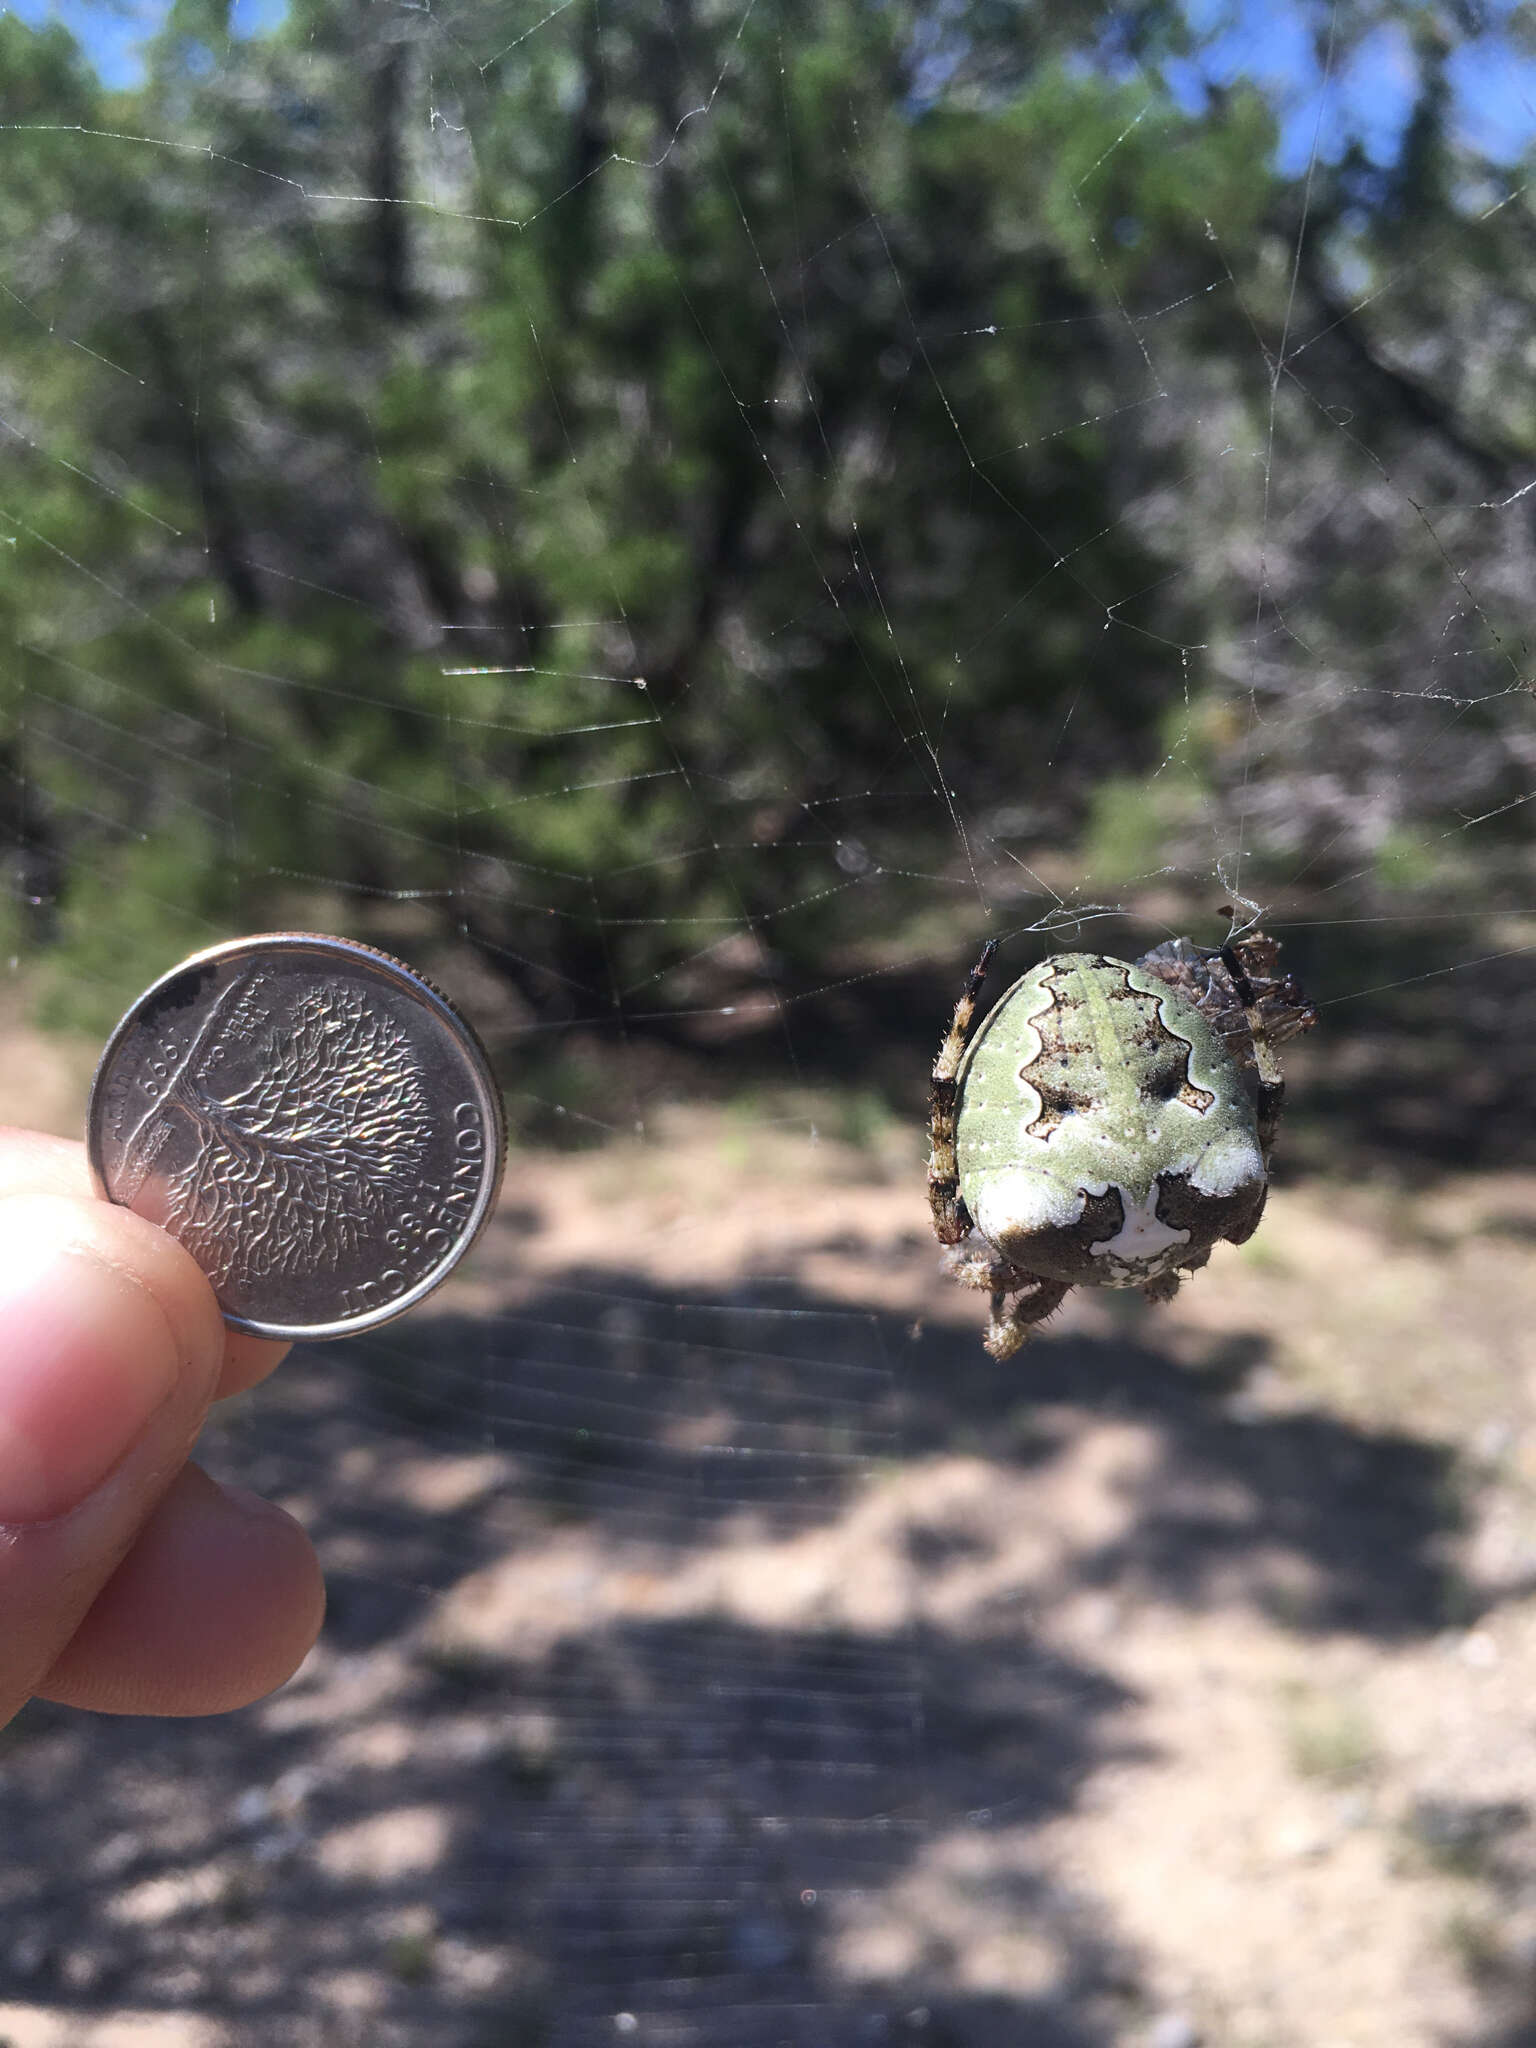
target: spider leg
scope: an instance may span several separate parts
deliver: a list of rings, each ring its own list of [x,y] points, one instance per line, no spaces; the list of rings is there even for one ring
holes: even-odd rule
[[[1230,976],[1248,1027],[1259,1084],[1256,1117],[1260,1148],[1266,1171],[1270,1168],[1273,1150],[1284,1106],[1285,1086],[1278,1059],[1263,1020],[1259,996],[1252,983],[1239,950],[1230,943],[1220,949],[1220,957]]]
[[[961,1284],[991,1293],[991,1314],[983,1342],[989,1354],[1002,1360],[1014,1354],[1028,1339],[1033,1327],[1051,1314],[1070,1290],[1070,1284],[1043,1279],[1017,1268],[979,1238],[947,1248],[941,1262],[944,1273]]]
[[[950,1278],[965,1286],[996,1294],[1025,1285],[1030,1277],[1016,1269],[979,1236],[968,1236],[965,1240],[946,1247],[941,1259],[941,1270]]]
[[[1028,1341],[1035,1326],[1047,1318],[1060,1304],[1070,1289],[1069,1283],[1027,1277],[1023,1288],[993,1292],[989,1323],[983,1338],[984,1349],[995,1359],[1003,1360],[1013,1355]]]
[[[958,1094],[958,1072],[974,1022],[976,1006],[997,942],[988,940],[968,978],[932,1069],[930,1098],[928,1188],[933,1229],[941,1244],[957,1245],[972,1231],[972,1220],[961,1197],[955,1144]]]
[[[1285,1087],[1275,1045],[1314,1027],[1318,1016],[1292,975],[1278,976],[1278,945],[1265,934],[1254,932],[1245,940],[1230,942],[1218,950],[1247,1023],[1259,1085],[1256,1119],[1262,1156],[1268,1171],[1284,1105]]]

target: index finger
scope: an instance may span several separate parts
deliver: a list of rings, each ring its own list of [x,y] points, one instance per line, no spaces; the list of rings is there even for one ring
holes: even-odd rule
[[[83,1144],[24,1129],[0,1126],[0,1199],[31,1194],[68,1196],[77,1199],[104,1199],[94,1184]],[[287,1344],[259,1338],[226,1327],[224,1360],[213,1398],[223,1399],[260,1382],[276,1368],[290,1348]]]

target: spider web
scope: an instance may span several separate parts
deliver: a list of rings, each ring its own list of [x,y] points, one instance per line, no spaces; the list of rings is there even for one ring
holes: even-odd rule
[[[382,1337],[302,1354],[211,1433],[216,1468],[294,1504],[320,1542],[334,1596],[327,1640],[292,1688],[233,1722],[180,1730],[39,1718],[3,1799],[15,1937],[0,1994],[47,2012],[179,2011],[229,2039],[602,2043],[1095,2042],[1128,2023],[1127,1962],[1090,1891],[1049,1877],[1028,1845],[1113,1753],[1114,1682],[1033,1631],[987,1577],[963,1462],[1000,1441],[1026,1470],[1053,1404],[1117,1412],[1109,1341],[1079,1331],[1038,1373],[1033,1420],[963,1331],[939,1345],[908,1280],[934,1253],[894,1224],[878,1254],[804,1195],[843,1278],[816,1285],[786,1217],[838,1118],[873,1118],[897,1201],[921,1160],[875,1096],[911,1104],[976,940],[1136,952],[1186,928],[1207,944],[1262,920],[1322,1009],[1295,1156],[1309,1164],[1509,1157],[1532,1018],[1529,806],[1536,784],[1525,612],[1533,576],[1523,298],[1492,266],[1529,231],[1530,69],[1503,14],[1444,38],[1441,199],[1409,213],[1426,69],[1404,19],[1192,7],[1162,44],[1126,16],[1074,11],[1049,51],[1061,119],[1029,102],[1042,218],[966,219],[968,169],[933,162],[953,224],[992,252],[951,305],[833,56],[824,108],[795,63],[815,24],[769,2],[623,15],[498,3],[481,9],[378,7],[260,71],[281,14],[186,15],[167,124],[145,133],[39,97],[0,133],[17,165],[42,146],[60,196],[8,263],[1,530],[18,590],[6,615],[17,988],[96,1028],[181,952],[249,927],[248,903],[409,952],[466,1005],[497,1054],[528,1149],[512,1155],[505,1221],[458,1290]],[[718,462],[769,484],[721,577],[769,593],[715,606],[684,652],[641,621],[670,534],[708,495],[648,414],[646,321],[608,440],[581,429],[583,332],[619,316],[583,283],[594,193],[620,217],[708,201],[734,285],[658,241],[645,288],[703,344],[671,405],[715,408]],[[397,538],[465,449],[403,444],[397,410],[495,407],[451,345],[378,382],[369,313],[318,315],[360,226],[383,293],[408,233],[411,298],[466,310],[471,262],[497,251],[525,433],[559,455],[534,476],[459,479],[499,540],[446,585]],[[198,526],[167,500],[160,451],[91,443],[75,408],[139,407],[146,372],[90,340],[98,300],[136,319],[157,299],[108,226],[147,158],[165,180],[195,294],[170,322]],[[941,6],[902,16],[898,121],[994,116],[1028,92],[1027,66],[986,11]],[[287,409],[214,425],[221,304],[262,319],[262,246],[311,237],[310,299],[255,336]],[[347,47],[399,101],[398,160],[380,165],[348,125]],[[777,76],[785,176],[765,194],[740,180],[749,89]],[[153,20],[81,7],[66,18],[107,74],[130,86]],[[663,111],[593,137],[592,81],[667,63]],[[266,623],[313,608],[355,616],[354,660],[306,667]],[[808,303],[867,294],[859,364],[818,360]],[[500,125],[514,78],[538,82],[569,177]],[[545,590],[578,595],[569,615],[508,592],[537,519]],[[307,376],[356,383],[356,442],[343,451]],[[568,292],[535,290],[528,250],[569,237]],[[721,1142],[741,1153],[709,1235],[699,1220]],[[963,1453],[937,1501],[915,1479],[936,1442]],[[618,1162],[596,1198],[593,1155],[547,1149],[562,1124]],[[412,649],[406,680],[370,681],[380,636]],[[1499,1052],[1446,1069],[1470,1013]],[[830,208],[802,150],[806,127],[837,165]],[[1166,278],[1134,260],[1179,218]],[[59,1813],[88,1796],[93,1817],[76,1856]],[[1037,243],[1049,234],[1066,281],[1044,292]],[[729,1095],[725,1141],[689,1113]],[[220,465],[226,428],[262,461]],[[658,553],[632,510],[654,488]],[[1194,234],[1182,177],[1210,188]],[[849,427],[846,381],[876,392]]]

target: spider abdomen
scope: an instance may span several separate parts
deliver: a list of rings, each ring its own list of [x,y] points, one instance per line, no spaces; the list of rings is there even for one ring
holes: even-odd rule
[[[1065,954],[1043,961],[1007,990],[972,1037],[958,1071],[956,1146],[960,1196],[979,1234],[1020,1272],[1075,1284],[1134,1287],[1203,1262],[1215,1241],[1245,1239],[1259,1222],[1267,1181],[1258,1128],[1256,1078],[1193,1004],[1146,968],[1099,954]]]

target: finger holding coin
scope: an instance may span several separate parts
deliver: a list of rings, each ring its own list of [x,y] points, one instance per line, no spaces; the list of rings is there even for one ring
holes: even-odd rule
[[[417,1305],[448,1276],[490,1217],[506,1151],[501,1099],[485,1054],[471,1028],[433,986],[394,959],[356,942],[313,934],[279,933],[231,941],[195,955],[153,984],[123,1017],[102,1054],[87,1107],[87,1147],[97,1187],[109,1200],[132,1209],[178,1238],[208,1276],[227,1324],[254,1337],[283,1340],[333,1338],[373,1328]]]
[[[188,1459],[211,1402],[271,1372],[292,1339],[333,1337],[375,1327],[419,1302],[451,1272],[491,1213],[505,1152],[500,1096],[475,1035],[432,986],[389,957],[344,940],[288,932],[232,942],[192,957],[144,992],[110,1037],[91,1088],[85,1149],[23,1131],[0,1134],[0,1723],[31,1694],[114,1713],[209,1713],[246,1703],[281,1683],[308,1651],[324,1610],[318,1562],[303,1529],[279,1509],[219,1485]]]
[[[82,1146],[24,1131],[0,1130],[0,1726],[33,1694],[102,1712],[200,1714],[242,1705],[282,1682],[308,1651],[324,1610],[318,1563],[306,1534],[283,1510],[217,1483],[188,1460],[212,1401],[253,1383],[278,1364],[287,1347],[233,1331],[223,1321],[207,1278],[174,1239],[126,1208],[102,1202],[92,1185]]]
[[[78,1141],[18,1128],[0,1129],[0,1205],[14,1197],[29,1202],[40,1196],[53,1196],[100,1206],[101,1191],[92,1174],[84,1146]],[[257,1384],[275,1370],[289,1352],[288,1342],[255,1337],[224,1323],[223,1360],[213,1397],[222,1400]]]

